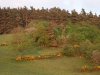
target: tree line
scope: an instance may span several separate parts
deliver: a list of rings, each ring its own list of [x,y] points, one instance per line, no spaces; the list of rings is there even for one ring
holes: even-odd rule
[[[11,30],[16,27],[20,26],[24,27],[28,25],[31,21],[32,20],[43,20],[52,22],[58,25],[59,24],[63,24],[63,25],[67,22],[65,21],[71,20],[73,24],[74,23],[77,23],[81,25],[82,25],[83,20],[84,21],[92,25],[98,25],[96,26],[100,27],[100,14],[98,17],[96,13],[94,15],[91,11],[88,13],[85,12],[85,9],[82,8],[81,12],[79,14],[75,9],[71,11],[71,13],[68,12],[70,11],[63,9],[61,9],[57,7],[55,7],[48,9],[48,8],[46,9],[42,7],[41,9],[36,9],[32,6],[31,5],[30,9],[25,6],[24,7],[12,8],[9,7],[5,8],[7,7],[1,8],[0,6],[0,34],[6,33],[10,33]]]

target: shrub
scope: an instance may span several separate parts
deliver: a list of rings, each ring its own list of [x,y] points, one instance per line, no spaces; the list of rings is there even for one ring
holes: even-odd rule
[[[58,37],[62,35],[63,29],[60,25],[58,26],[54,28],[53,27],[53,31],[55,35],[55,37]]]
[[[59,31],[55,28],[53,28],[53,31],[56,38],[59,36]]]
[[[100,64],[100,52],[98,50],[94,50],[92,53],[92,59],[95,64]]]
[[[72,24],[71,21],[68,21],[66,27],[65,26],[64,31],[65,35],[69,35],[68,34],[73,32],[74,29]]]
[[[1,46],[7,46],[7,45],[4,41],[3,43],[2,41]]]
[[[94,44],[93,49],[93,50],[97,50],[100,51],[100,43],[96,43],[98,44]]]
[[[69,21],[65,28],[64,29],[64,34],[67,35],[74,33],[78,34],[84,37],[84,39],[87,39],[91,41],[91,42],[95,42],[96,43],[100,41],[100,34],[99,36],[100,32],[100,30],[96,27],[98,26],[91,25],[85,22],[81,23],[84,25],[82,26],[81,26],[77,24],[73,24]]]
[[[66,40],[66,38],[63,34],[63,29],[60,25],[54,28],[53,29],[54,35],[56,39],[58,45],[61,46],[62,45],[63,46],[65,44]]]
[[[93,41],[94,44],[96,44],[100,43],[100,35],[99,35],[95,37]]]
[[[50,22],[44,21],[39,21],[37,25],[40,26],[40,25],[46,27],[48,27],[49,23]]]
[[[32,42],[39,46],[44,47],[45,46],[49,46],[50,44],[50,39],[48,34],[47,31],[46,31],[49,24],[49,22],[45,21],[36,20],[32,20],[29,24],[30,25],[26,26],[26,29],[28,29],[29,33],[32,32],[31,36],[32,40]],[[30,30],[31,29],[33,30]]]
[[[34,32],[33,35],[32,39],[33,37],[33,40],[37,45],[42,46],[49,46],[50,44],[49,36],[46,31],[46,28],[42,26],[38,27]]]
[[[21,56],[19,56],[15,59],[18,61],[18,60],[22,60]]]
[[[52,54],[48,55],[40,55],[36,56],[30,55],[18,56],[16,59],[17,61],[22,60],[29,60],[42,59],[46,59],[58,57],[62,57],[62,52],[59,52],[55,54],[50,55]]]
[[[67,45],[64,47],[63,54],[69,56],[74,56],[75,51],[71,45]]]
[[[38,28],[36,27],[42,26],[47,27],[49,23],[49,22],[42,20],[43,21],[39,20],[33,20],[25,27],[28,28],[33,27]]]
[[[78,50],[81,56],[83,54],[87,57],[85,58],[91,59],[91,57],[93,49],[93,45],[89,40],[85,40],[87,41],[81,43],[79,46]]]
[[[25,50],[29,50],[32,46],[32,41],[30,37],[29,39],[29,35],[23,33],[19,33],[17,34],[13,34],[11,44],[12,42],[11,47],[12,45],[12,50],[19,55],[22,53],[20,52],[23,52]]]
[[[92,43],[96,37],[99,36],[100,36],[99,33],[100,35],[100,30],[96,27],[98,26],[87,24],[89,23],[84,22],[83,24],[84,26],[80,29],[79,30],[81,33],[82,34],[84,35],[86,39],[90,40]]]
[[[62,36],[57,37],[56,40],[58,44],[58,45],[63,46],[65,45],[67,40],[65,36],[62,35]]]
[[[81,70],[84,71],[88,71],[88,66],[86,65],[84,66],[82,66]]]
[[[18,53],[19,56],[20,54],[23,50],[28,50],[30,44],[29,43],[29,35],[24,33],[23,31],[24,31],[22,27],[18,27],[14,29],[13,28],[12,33],[14,33],[12,36],[12,40],[11,41],[12,45],[11,43],[13,51],[16,53]]]
[[[68,37],[67,42],[68,44],[72,44],[72,45],[76,44],[80,44],[81,42],[85,40],[84,36],[79,33],[71,33]]]

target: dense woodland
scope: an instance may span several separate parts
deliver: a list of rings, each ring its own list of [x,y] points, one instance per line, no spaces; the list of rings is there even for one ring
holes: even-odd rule
[[[94,16],[93,13],[91,11],[88,13],[85,12],[85,8],[84,10],[83,7],[80,13],[76,12],[78,11],[72,10],[70,14],[69,11],[64,9],[62,9],[55,7],[48,9],[43,9],[45,8],[39,9],[35,9],[35,8],[31,6],[30,9],[25,6],[24,7],[14,8],[6,7],[8,8],[3,7],[5,8],[0,8],[0,34],[7,33],[8,33],[14,28],[20,26],[24,27],[29,24],[31,20],[42,20],[49,21],[58,25],[59,24],[63,24],[63,25],[67,22],[65,21],[71,20],[73,24],[74,23],[79,23],[81,26],[83,21],[84,21],[92,25],[98,25],[96,26],[100,27],[100,15],[98,16],[95,14]]]

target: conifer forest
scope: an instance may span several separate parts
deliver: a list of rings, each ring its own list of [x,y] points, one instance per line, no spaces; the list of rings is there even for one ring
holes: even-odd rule
[[[79,14],[75,9],[71,11],[71,14],[68,10],[57,8],[59,7],[55,7],[48,9],[48,8],[46,9],[42,7],[41,9],[35,9],[35,8],[31,6],[32,7],[28,8],[26,6],[22,7],[14,8],[6,7],[0,8],[0,34],[9,33],[10,33],[12,29],[19,26],[24,27],[28,25],[31,21],[32,20],[41,20],[50,22],[56,25],[58,25],[62,24],[63,26],[64,28],[64,26],[68,20],[72,20],[70,21],[74,24],[77,23],[81,25],[82,25],[83,20],[84,21],[90,24],[91,25],[95,25],[99,27],[100,29],[100,14],[98,17],[96,13],[94,15],[91,10],[89,13],[85,12],[85,9],[82,8],[81,12]]]

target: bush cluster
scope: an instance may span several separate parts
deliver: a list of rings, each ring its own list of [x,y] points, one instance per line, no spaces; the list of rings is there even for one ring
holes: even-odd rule
[[[86,65],[84,66],[82,66],[79,70],[79,71],[84,72],[91,72],[100,71],[100,66],[96,66],[90,67]]]
[[[50,46],[51,43],[50,42],[51,38],[50,40],[50,35],[48,35],[47,29],[50,28],[52,29],[48,31],[51,31],[51,33],[54,33],[54,37],[53,40],[54,38],[57,42],[57,45],[61,45],[65,46],[63,50],[63,54],[69,56],[76,56],[74,55],[84,56],[88,59],[93,61],[95,63],[100,64],[99,60],[100,56],[100,31],[96,26],[88,24],[89,23],[83,22],[82,21],[82,26],[78,24],[72,24],[69,20],[64,28],[60,25],[56,26],[52,27],[54,26],[49,26],[49,23],[45,21],[40,21],[36,20],[38,21],[33,21],[27,26],[25,27],[28,28],[33,28],[31,27],[35,28],[32,30],[31,36],[30,34],[26,34],[22,31],[25,31],[20,27],[16,28],[14,32],[17,34],[14,34],[12,44],[15,49],[13,50],[18,50],[16,51],[20,52],[24,50],[29,50],[32,45],[33,47],[33,44],[35,44],[41,47],[42,45],[42,47],[46,47]],[[96,52],[94,51],[97,50]],[[27,58],[26,56],[25,58]],[[21,58],[22,60],[22,57]],[[24,57],[23,58],[24,60]],[[33,57],[32,58],[33,60]]]
[[[81,55],[86,57],[88,59],[93,61],[94,63],[99,64],[100,64],[100,42],[99,44],[100,40],[99,41],[100,37],[100,34],[99,36],[100,32],[100,31],[96,26],[90,25],[87,23],[83,22],[83,26],[77,25],[79,24],[73,25],[72,24],[70,21],[66,26],[64,30],[66,36],[67,34],[68,36],[66,43],[66,44],[63,51],[65,55],[70,56],[78,55],[81,56]]]
[[[29,60],[42,59],[47,59],[51,58],[60,57],[62,56],[62,53],[60,52],[55,54],[49,55],[44,55],[34,56],[30,55],[22,56],[18,56],[16,59],[17,61],[22,60]]]

